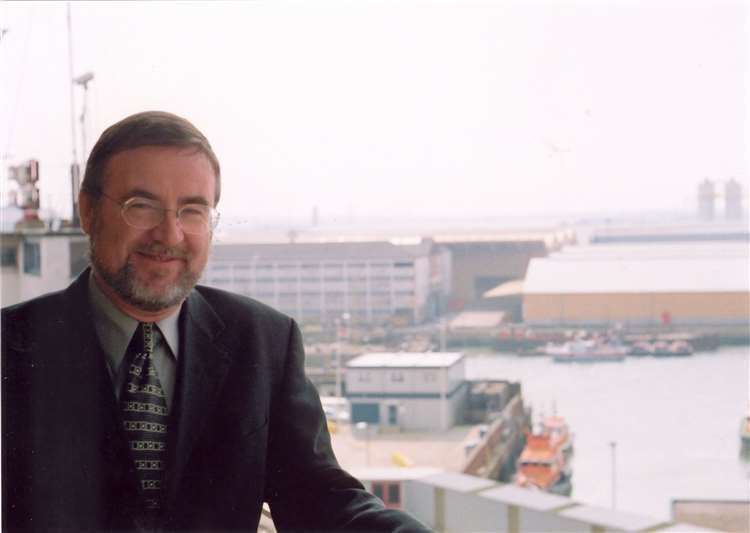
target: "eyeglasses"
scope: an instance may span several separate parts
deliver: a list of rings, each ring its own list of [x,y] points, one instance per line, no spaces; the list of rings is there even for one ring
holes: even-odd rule
[[[100,191],[101,195],[121,206],[121,215],[124,221],[130,226],[137,229],[148,230],[155,228],[163,222],[168,211],[175,213],[182,231],[188,234],[206,234],[211,232],[218,222],[219,214],[214,208],[203,204],[186,204],[176,210],[164,208],[158,201],[142,197],[133,197],[121,202]]]

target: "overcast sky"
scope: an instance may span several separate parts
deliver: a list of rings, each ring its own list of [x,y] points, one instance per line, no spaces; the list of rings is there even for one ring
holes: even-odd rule
[[[187,117],[208,135],[223,165],[223,196],[219,209],[228,216],[307,216],[317,204],[322,215],[463,216],[650,209],[694,209],[696,184],[705,177],[723,181],[733,176],[747,186],[748,13],[743,2],[647,1],[543,2],[525,0],[497,2],[384,2],[72,3],[74,73],[95,72],[89,90],[88,148],[105,127],[131,113],[149,109],[169,110]],[[41,161],[43,206],[69,217],[69,167],[72,152],[66,4],[0,3],[0,28],[7,29],[0,43],[0,149],[4,190],[6,166],[34,157]],[[82,89],[76,88],[76,116],[80,115]]]

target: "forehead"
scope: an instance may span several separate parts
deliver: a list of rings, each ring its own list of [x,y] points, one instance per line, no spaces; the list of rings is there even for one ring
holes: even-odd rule
[[[153,146],[145,146],[120,152],[110,158],[105,168],[103,187],[108,194],[119,195],[126,195],[132,191],[138,190],[145,191],[165,201],[175,198],[192,197],[203,197],[209,203],[213,205],[216,182],[216,177],[212,166],[207,156],[201,152],[192,148]]]

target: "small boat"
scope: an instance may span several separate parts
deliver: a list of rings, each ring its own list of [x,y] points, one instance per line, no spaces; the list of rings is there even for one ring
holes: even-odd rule
[[[629,347],[618,342],[604,338],[595,338],[591,339],[578,339],[566,342],[558,345],[552,344],[548,344],[544,350],[545,354],[552,356],[555,362],[576,362],[623,361],[629,352]]]
[[[517,462],[517,470],[514,481],[517,486],[544,491],[569,497],[572,489],[571,476],[567,466],[567,462],[559,445],[554,442],[549,431],[537,434],[527,433],[527,440],[526,445]]]
[[[639,356],[644,356],[653,355],[653,349],[654,351],[653,343],[646,341],[639,341],[635,342],[631,345],[630,354],[628,355]]]
[[[632,344],[630,348],[630,355],[641,356],[654,356],[658,357],[677,356],[688,356],[693,354],[693,347],[689,342],[682,340],[666,341],[668,340],[658,340],[654,342],[639,341]]]
[[[693,348],[691,344],[685,341],[679,340],[669,342],[667,341],[660,341],[654,344],[654,351],[652,355],[657,356],[687,356],[693,354]]]

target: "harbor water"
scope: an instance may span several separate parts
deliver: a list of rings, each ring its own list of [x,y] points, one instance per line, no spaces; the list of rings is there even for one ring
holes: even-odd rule
[[[750,348],[743,346],[673,358],[629,357],[625,361],[581,364],[560,364],[547,357],[523,357],[511,354],[490,354],[472,355],[467,360],[467,374],[470,379],[503,379],[521,382],[525,402],[532,407],[535,415],[556,413],[566,418],[575,437],[575,450],[573,458],[573,500],[597,506],[612,507],[614,470],[614,503],[618,510],[669,519],[672,499],[750,500],[750,463],[741,460],[739,432],[741,418],[746,412],[750,398]]]

